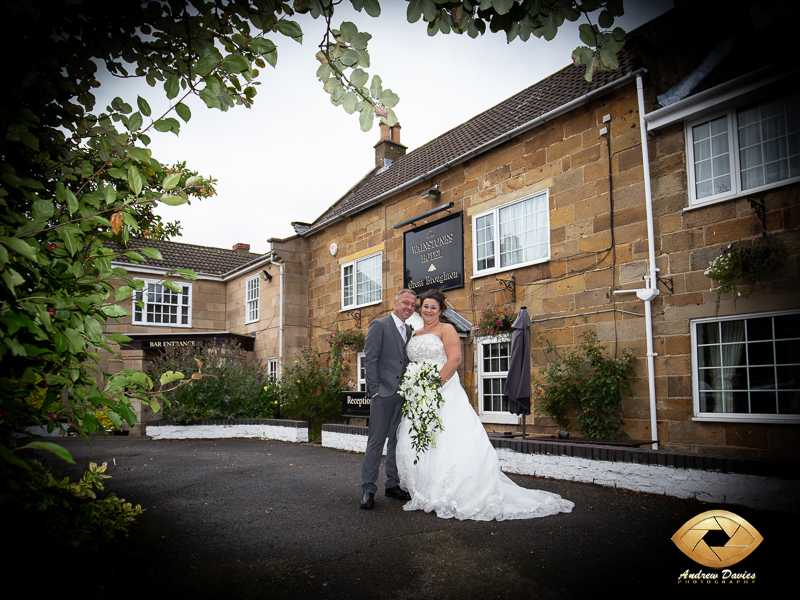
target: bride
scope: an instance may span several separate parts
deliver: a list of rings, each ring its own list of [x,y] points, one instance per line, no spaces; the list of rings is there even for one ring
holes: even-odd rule
[[[461,362],[460,340],[453,326],[440,320],[446,296],[437,290],[431,290],[421,296],[420,313],[424,322],[423,329],[414,333],[406,349],[412,362],[432,362],[438,366],[443,383],[440,391],[444,400],[439,413],[445,429],[435,433],[436,447],[427,448],[415,465],[416,451],[412,448],[409,420],[404,416],[399,427],[396,453],[401,487],[409,492],[412,499],[403,506],[405,510],[435,511],[438,517],[480,520],[526,519],[553,515],[562,512],[571,512],[574,504],[552,493],[519,487],[500,470],[497,456],[479,419],[460,384],[456,370]]]

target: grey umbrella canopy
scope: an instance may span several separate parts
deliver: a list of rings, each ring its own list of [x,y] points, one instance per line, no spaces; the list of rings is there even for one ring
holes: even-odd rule
[[[512,326],[513,331],[512,335],[509,367],[503,393],[509,400],[509,411],[513,414],[523,415],[523,439],[525,435],[525,422],[524,415],[531,414],[531,398],[532,392],[530,366],[530,318],[525,307],[521,307],[520,313]]]

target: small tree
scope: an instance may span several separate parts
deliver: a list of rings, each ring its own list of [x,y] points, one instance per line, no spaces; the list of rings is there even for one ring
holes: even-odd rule
[[[341,409],[340,394],[342,390],[342,380],[345,367],[340,353],[334,351],[328,355],[312,353],[310,349],[305,346],[293,367],[285,370],[282,379],[285,402],[283,409],[284,417],[308,421],[311,439],[321,439],[321,427],[323,423],[338,422],[341,418]]]
[[[602,352],[607,348],[600,344],[596,332],[587,329],[582,335],[582,343],[565,349],[562,356],[553,344],[544,337],[538,338],[549,360],[548,365],[540,367],[540,374],[545,385],[537,409],[549,416],[564,429],[569,428],[571,419],[575,419],[578,430],[582,436],[590,438],[616,438],[622,425],[622,414],[621,405],[623,392],[631,392],[628,378],[636,374],[633,365],[635,355],[631,349],[625,349],[621,358],[604,357]],[[551,361],[549,355],[555,356]]]

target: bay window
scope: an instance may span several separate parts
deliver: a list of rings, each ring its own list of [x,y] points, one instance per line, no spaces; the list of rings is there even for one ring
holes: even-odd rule
[[[694,404],[696,420],[733,420],[754,422],[785,421],[800,421],[800,315],[800,311],[700,319],[692,321]]]
[[[505,337],[482,338],[477,345],[478,355],[478,393],[479,415],[482,423],[515,424],[519,423],[519,416],[509,413],[509,400],[503,394],[506,379],[508,375],[511,347],[510,336]]]
[[[342,280],[342,309],[350,309],[377,303],[382,300],[382,253],[377,253],[372,255],[346,263],[341,266]]]
[[[178,283],[179,291],[174,292],[160,282],[153,280],[144,280],[143,290],[136,290],[133,296],[133,324],[160,326],[191,327],[191,308],[192,286],[188,283]]]
[[[260,275],[256,275],[246,279],[246,295],[245,318],[245,323],[255,322],[259,320],[260,298]]]
[[[686,129],[690,200],[690,205],[696,206],[779,185],[800,179],[800,92],[779,97],[764,99],[737,107],[688,123]]]
[[[473,271],[475,275],[489,274],[515,267],[543,262],[550,259],[549,204],[548,193],[544,191],[527,198],[517,201],[477,214],[473,216]]]

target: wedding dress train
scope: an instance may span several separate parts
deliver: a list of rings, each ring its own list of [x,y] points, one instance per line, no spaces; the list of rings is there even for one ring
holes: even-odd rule
[[[500,471],[497,455],[477,415],[471,406],[456,373],[440,390],[444,400],[439,414],[445,430],[435,432],[436,447],[426,450],[415,465],[416,452],[412,449],[409,420],[403,416],[399,428],[396,454],[401,486],[413,497],[403,508],[408,511],[416,510],[433,511],[441,518],[488,520],[528,519],[553,515],[562,512],[570,512],[575,504],[552,493],[520,487]],[[441,369],[447,359],[442,340],[434,335],[423,335],[410,339],[407,349],[409,358],[415,362],[431,362]]]

